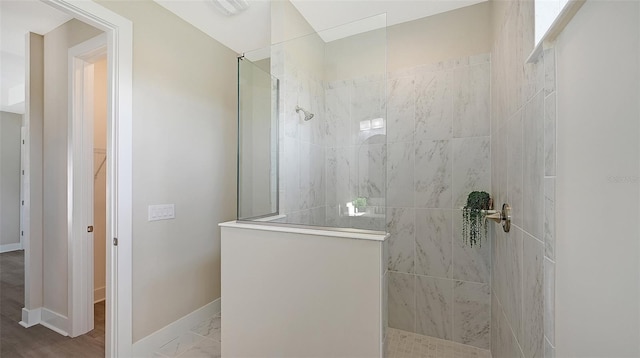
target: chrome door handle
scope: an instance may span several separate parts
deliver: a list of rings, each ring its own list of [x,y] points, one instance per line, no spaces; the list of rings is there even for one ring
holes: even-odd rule
[[[88,226],[87,228],[87,232],[92,232],[94,231],[94,227],[92,226]]]

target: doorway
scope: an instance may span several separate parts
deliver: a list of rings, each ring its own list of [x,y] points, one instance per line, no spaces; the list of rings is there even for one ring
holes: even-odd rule
[[[132,331],[131,312],[131,178],[132,56],[132,25],[130,21],[94,2],[75,2],[63,0],[47,0],[45,4],[61,10],[75,19],[105,32],[106,36],[107,78],[108,85],[106,159],[102,170],[106,170],[106,184],[107,188],[105,229],[109,244],[105,248],[106,253],[105,288],[106,305],[105,314],[105,356],[129,356],[131,352]],[[28,327],[46,322],[62,323],[69,331],[75,331],[75,325],[68,322],[80,316],[69,313],[69,317],[52,316],[43,303],[43,286],[57,287],[42,276],[51,272],[42,266],[43,258],[43,219],[53,211],[43,209],[42,195],[38,198],[38,184],[42,192],[43,177],[37,177],[37,169],[42,167],[42,158],[38,158],[36,153],[43,153],[42,142],[42,128],[38,128],[38,111],[27,111],[26,122],[28,155],[23,183],[26,183],[25,204],[28,208],[24,221],[25,265],[25,300],[21,324]],[[94,287],[88,289],[86,280],[73,280],[83,275],[69,277],[68,290],[62,290],[68,299],[64,301],[64,310],[70,306],[73,294],[85,285],[83,292],[87,292],[84,299],[93,305]],[[94,257],[76,252],[73,245],[65,243],[64,260]],[[71,224],[65,226],[63,236],[67,236],[73,229]],[[33,94],[27,87],[27,104]],[[72,172],[72,167],[66,167],[68,172]],[[93,162],[92,148],[90,154]],[[63,307],[60,302],[57,307]],[[68,215],[72,212],[65,210]]]

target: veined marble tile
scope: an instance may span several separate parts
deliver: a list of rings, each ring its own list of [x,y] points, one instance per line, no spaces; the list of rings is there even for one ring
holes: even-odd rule
[[[381,81],[365,82],[361,84],[356,84],[351,90],[351,118],[352,132],[354,135],[354,144],[381,144],[386,142],[386,132],[385,128],[377,129],[373,129],[361,131],[360,128],[361,121],[363,121],[381,118],[386,121],[385,107],[386,87],[385,82]]]
[[[326,216],[326,207],[324,206],[321,206],[310,209],[310,225],[315,226],[327,226],[326,223],[327,223]]]
[[[508,123],[508,135],[505,139],[509,149],[507,153],[507,185],[508,201],[512,209],[512,223],[522,227],[523,217],[523,199],[523,137],[522,116],[520,111],[513,116]]]
[[[543,54],[544,62],[545,85],[544,88],[545,95],[549,95],[551,93],[555,91],[556,85],[556,80],[555,51],[555,47],[550,47],[552,48],[545,49]]]
[[[284,148],[284,154],[282,159],[284,168],[280,173],[281,185],[283,185],[285,193],[285,206],[288,212],[299,211],[303,206],[300,197],[301,197],[300,186],[300,142],[291,138],[285,138]]]
[[[415,193],[415,203],[416,207],[429,208],[452,208],[452,146],[451,142],[447,140],[439,141],[425,140],[414,143],[415,147],[415,177],[414,181]]]
[[[542,239],[543,235],[544,188],[543,184],[544,170],[544,105],[542,93],[538,93],[525,107],[523,115],[523,164],[523,193],[523,229],[537,238]]]
[[[351,227],[350,219],[346,212],[346,208],[344,204],[340,205],[329,205],[325,207],[326,212],[325,217],[326,222],[326,226],[331,227],[335,227],[346,228]]]
[[[158,353],[168,357],[175,357],[181,354],[186,351],[190,348],[195,344],[205,339],[205,338],[199,335],[195,334],[191,332],[187,332],[165,344],[158,350]]]
[[[484,191],[489,192],[491,188],[490,185],[491,176],[490,137],[475,137],[471,138],[459,138],[453,139],[453,208],[462,208],[466,204],[468,195],[471,191]]]
[[[204,337],[217,341],[221,341],[221,317],[218,315],[202,322],[191,329],[192,332]]]
[[[365,145],[357,147],[357,166],[358,180],[357,185],[359,197],[365,197],[369,199],[374,198],[384,198],[386,191],[386,145],[382,144],[377,144],[373,145]]]
[[[555,344],[555,263],[546,258],[544,260],[544,334],[551,344]]]
[[[355,181],[357,167],[355,157],[355,150],[359,147],[341,147],[328,149],[327,156],[327,185],[326,194],[328,203],[331,205],[339,204],[345,206],[347,202],[351,202],[356,198],[357,190],[357,185]]]
[[[414,207],[414,188],[413,184],[414,176],[414,153],[413,142],[403,142],[401,143],[391,143],[387,145],[387,206],[392,207]]]
[[[389,269],[393,271],[408,273],[414,273],[414,254],[415,232],[415,214],[413,208],[391,208],[387,213],[387,231],[390,235],[388,242],[389,255],[387,259]]]
[[[453,340],[457,342],[484,349],[490,349],[490,338],[491,334],[490,325],[490,289],[489,284],[480,284],[458,281],[454,281],[453,318]]]
[[[509,202],[508,197],[508,175],[507,152],[507,129],[506,126],[494,133],[491,138],[491,189],[490,193],[494,202],[494,206],[498,206],[502,203]]]
[[[339,147],[353,144],[353,138],[350,113],[350,92],[348,87],[340,87],[338,88],[330,88],[325,91],[325,116],[327,123],[327,145]]]
[[[490,266],[491,260],[491,250],[489,237],[483,238],[479,244],[472,247],[464,242],[462,235],[462,221],[463,219],[461,210],[453,210],[453,216],[454,227],[453,236],[453,279],[458,280],[480,283],[489,283],[491,272]],[[492,225],[490,221],[486,225]]]
[[[556,235],[555,224],[555,178],[544,178],[544,195],[545,199],[544,210],[544,232],[545,256],[555,261],[555,239]]]
[[[415,318],[416,314],[415,297],[416,288],[415,287],[415,276],[410,274],[397,273],[393,272],[389,272],[388,288],[388,313],[389,327],[410,331],[415,331]]]
[[[415,110],[415,141],[438,140],[446,140],[452,138],[452,112],[451,83],[451,71],[439,71],[437,72],[428,72],[416,77],[415,84],[416,101]]]
[[[555,358],[555,348],[550,344],[548,340],[545,340],[545,347],[544,358]]]
[[[453,70],[453,138],[490,136],[490,64],[486,63],[470,66],[460,67]]]
[[[501,232],[503,230],[496,229],[494,232],[494,240],[492,243],[492,250],[495,254],[492,254],[492,278],[491,282],[492,294],[503,303],[507,295],[503,293],[507,288],[506,277],[507,273],[506,266],[506,247],[507,233]]]
[[[498,354],[500,349],[498,345],[499,337],[501,333],[500,328],[498,322],[499,316],[503,315],[502,314],[502,309],[497,301],[496,292],[492,291],[491,298],[491,323],[490,327],[491,331],[491,348],[492,356],[500,357]]]
[[[205,339],[196,344],[179,356],[182,358],[221,358],[221,343],[209,339]]]
[[[544,99],[545,112],[544,121],[544,144],[545,166],[545,176],[556,176],[556,94],[553,93]]]
[[[522,231],[517,228],[513,228],[506,236],[505,245],[505,278],[503,283],[503,294],[500,298],[505,314],[507,320],[518,338],[522,337],[521,329],[522,313],[522,272],[523,235]]]
[[[414,78],[403,77],[389,81],[387,105],[387,143],[414,141],[414,131],[415,103]]]
[[[326,176],[326,189],[325,200],[327,205],[336,205],[341,202],[340,197],[337,192],[338,183],[337,164],[337,155],[338,149],[334,147],[327,147],[326,150],[325,166]],[[348,199],[344,198],[345,202]]]
[[[495,328],[498,332],[494,333],[497,335],[497,348],[492,347],[492,356],[499,358],[525,358],[519,347],[518,342],[512,332],[512,330],[507,321],[505,315],[501,312],[497,312],[497,324]]]
[[[349,226],[347,227],[358,229],[380,231],[384,231],[386,227],[386,222],[384,213],[385,207],[367,207],[367,211],[373,211],[382,212],[383,214],[372,216],[367,215],[351,217],[349,219]]]
[[[415,215],[416,229],[415,247],[416,251],[416,273],[418,274],[444,278],[452,278],[452,246],[453,232],[452,211],[449,209],[416,209]]]
[[[416,289],[417,333],[448,340],[452,340],[452,327],[453,297],[453,281],[448,279],[443,279],[420,276],[416,276]]]
[[[542,357],[544,353],[544,301],[543,282],[544,278],[543,269],[543,244],[526,233],[523,242],[523,264],[522,323],[522,334],[520,342],[523,351],[526,357]]]
[[[299,161],[300,175],[300,189],[299,193],[300,209],[304,210],[320,206],[324,206],[325,194],[325,158],[324,147],[304,142],[300,142],[300,157]]]

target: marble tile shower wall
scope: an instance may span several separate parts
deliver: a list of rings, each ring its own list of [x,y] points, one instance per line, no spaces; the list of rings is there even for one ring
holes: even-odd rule
[[[555,213],[555,54],[553,48],[546,50],[536,63],[525,63],[533,47],[534,6],[532,1],[510,1],[494,43],[491,57],[493,68],[491,81],[492,95],[492,191],[497,197],[496,203],[508,202],[512,207],[513,222],[510,233],[494,230],[492,249],[491,349],[493,357],[554,357],[554,291],[555,269],[554,245],[555,229],[554,219]],[[493,19],[497,19],[503,14],[496,14]]]
[[[390,234],[388,259],[389,279],[389,327],[462,343],[485,349],[490,347],[490,241],[471,248],[463,244],[461,234],[462,216],[460,208],[464,206],[468,193],[475,190],[489,191],[491,187],[491,140],[490,83],[491,63],[489,53],[428,65],[424,65],[391,73],[388,81],[387,124],[387,229]]]

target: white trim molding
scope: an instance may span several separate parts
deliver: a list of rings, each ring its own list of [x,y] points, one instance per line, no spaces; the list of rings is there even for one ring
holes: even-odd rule
[[[46,308],[41,308],[41,319],[39,323],[43,326],[52,330],[64,336],[68,336],[68,331],[69,321],[68,317],[64,316]]]
[[[40,323],[41,319],[41,308],[31,309],[31,310],[24,308],[22,308],[22,319],[19,323],[22,327],[28,328],[36,325]]]
[[[41,0],[83,22],[105,31],[107,38],[107,56],[109,89],[108,93],[107,146],[107,220],[106,236],[108,241],[113,243],[107,251],[106,283],[107,287],[105,341],[105,357],[130,357],[132,346],[132,187],[132,111],[133,33],[133,25],[131,21],[95,2],[86,0]]]
[[[0,253],[22,250],[23,249],[21,243],[19,242],[17,243],[16,243],[0,245]]]
[[[149,357],[154,355],[162,346],[187,332],[199,323],[204,321],[221,312],[221,299],[219,298],[177,320],[149,335],[145,337],[133,344],[133,357]]]

